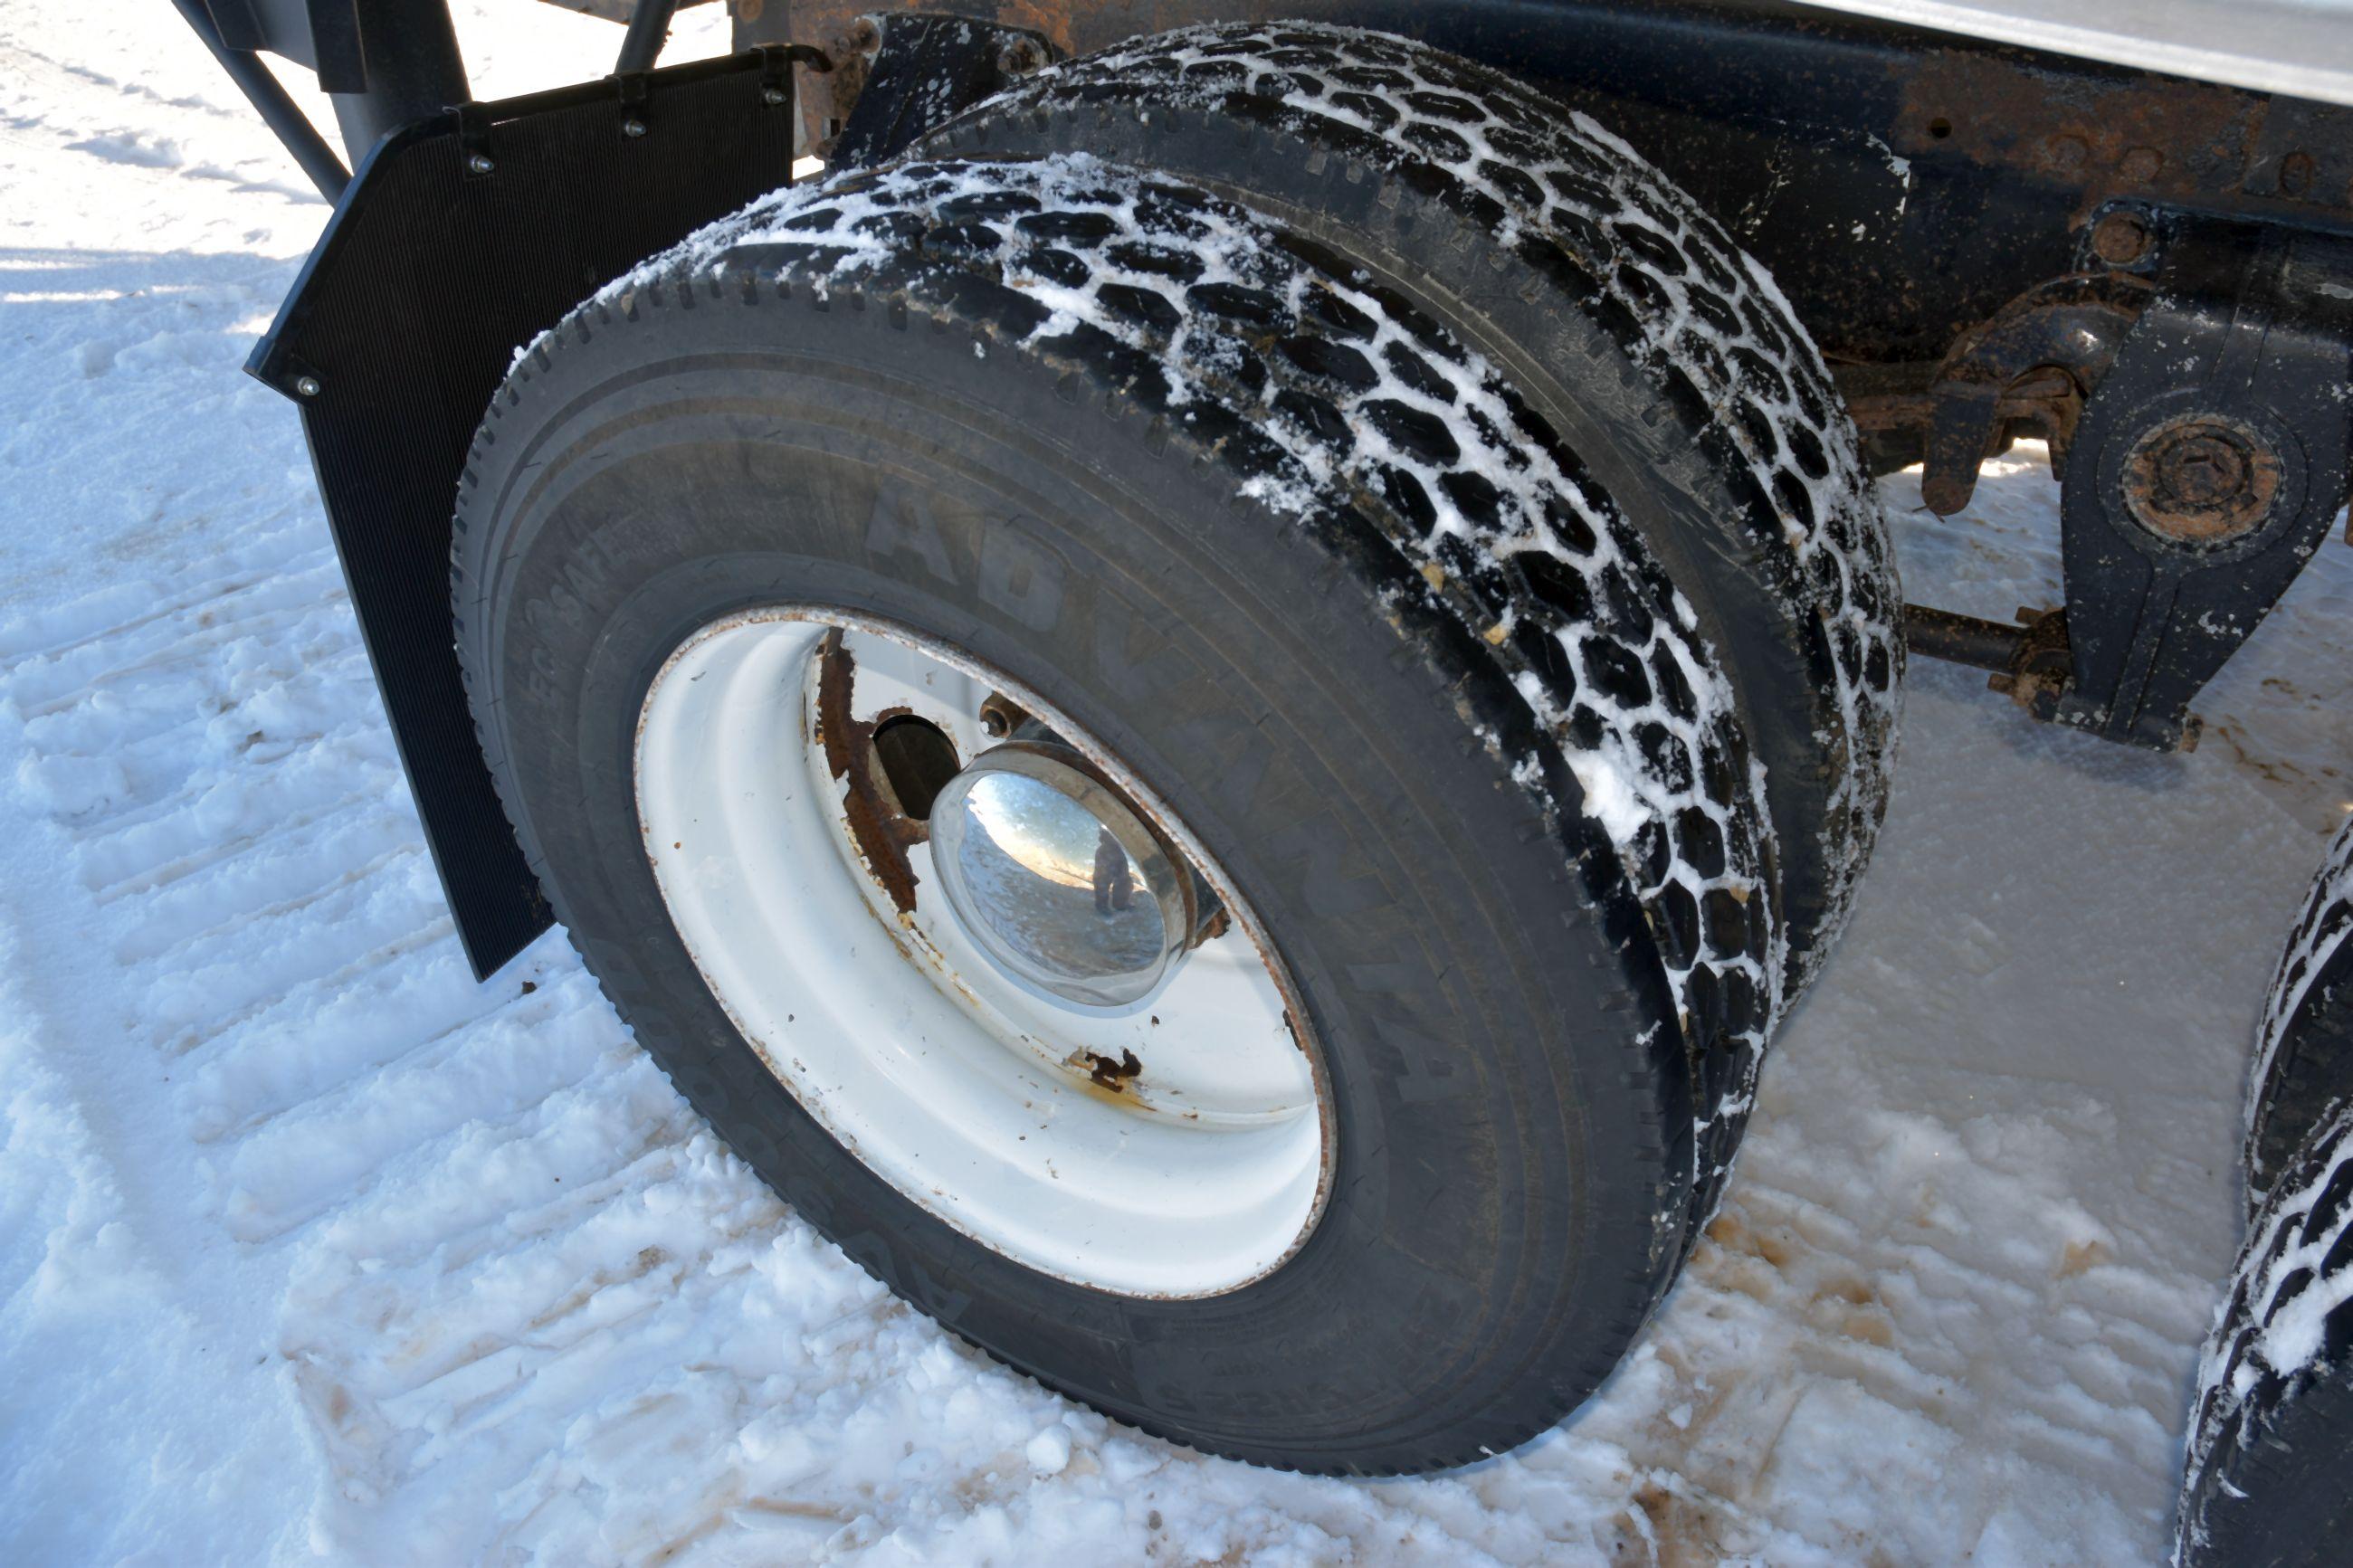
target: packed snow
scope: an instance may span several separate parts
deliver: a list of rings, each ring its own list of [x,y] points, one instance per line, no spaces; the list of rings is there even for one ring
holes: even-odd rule
[[[1373,1483],[1307,1479],[1205,1458],[1120,1428],[996,1366],[892,1300],[725,1154],[634,1046],[557,934],[477,988],[451,934],[350,616],[291,409],[237,372],[327,213],[168,9],[43,3],[0,10],[0,279],[9,371],[0,395],[0,1557],[18,1563],[927,1563],[2142,1564],[2163,1555],[2197,1354],[2238,1237],[2240,1095],[2266,975],[2348,792],[2341,765],[2353,720],[2353,551],[2333,542],[2201,705],[2208,738],[2195,756],[2150,757],[2030,723],[1968,671],[1917,664],[1888,826],[1845,941],[1781,1034],[1724,1212],[1640,1349],[1592,1405],[1521,1451],[1450,1476]],[[1911,596],[1996,617],[2055,600],[2056,495],[2034,454],[1997,464],[1964,517],[1926,515],[1913,475],[1885,484]],[[603,70],[618,31],[525,0],[466,0],[459,21],[481,91],[518,91]],[[694,47],[714,45],[715,7],[691,12]]]

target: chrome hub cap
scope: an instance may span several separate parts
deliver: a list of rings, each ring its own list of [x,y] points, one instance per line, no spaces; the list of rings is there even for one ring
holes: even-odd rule
[[[1126,800],[1067,748],[1016,741],[987,752],[954,778],[934,801],[930,818],[932,858],[949,907],[968,934],[1008,973],[1078,1006],[1116,1007],[1138,1002],[1155,992],[1191,945],[1195,902],[1192,874],[1154,835]]]

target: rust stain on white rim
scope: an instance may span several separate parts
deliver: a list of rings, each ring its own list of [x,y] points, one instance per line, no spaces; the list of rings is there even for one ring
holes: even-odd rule
[[[646,848],[668,910],[706,984],[744,1037],[813,1118],[879,1176],[945,1223],[1006,1258],[1059,1279],[1124,1296],[1181,1300],[1222,1295],[1266,1277],[1294,1254],[1322,1217],[1336,1141],[1325,1070],[1292,984],[1263,928],[1197,839],[1124,766],[1036,693],[913,629],[838,610],[775,605],[711,622],[673,652],[649,686],[637,729],[636,794]],[[1200,946],[1151,994],[1124,1007],[1082,1007],[1023,982],[987,956],[948,910],[924,844],[913,848],[917,908],[903,916],[860,858],[816,730],[818,651],[838,628],[858,658],[853,713],[903,709],[940,727],[966,763],[993,742],[978,719],[982,699],[997,690],[1054,726],[1199,870],[1234,917],[1227,933]],[[1087,1063],[1134,1058],[1142,1069],[1112,1090],[1089,1079]]]

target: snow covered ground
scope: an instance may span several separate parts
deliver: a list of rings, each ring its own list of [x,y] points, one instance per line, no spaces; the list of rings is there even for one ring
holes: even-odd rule
[[[1965,670],[1916,668],[1894,812],[1850,939],[1780,1040],[1724,1216],[1641,1348],[1593,1405],[1520,1453],[1437,1479],[1341,1484],[1251,1470],[1129,1434],[985,1362],[882,1293],[723,1152],[637,1049],[557,936],[477,989],[450,933],[350,616],[290,409],[237,372],[326,214],[167,7],[0,2],[0,1558],[13,1563],[605,1562],[2138,1564],[2162,1552],[2195,1353],[2237,1234],[2239,1092],[2266,971],[2344,801],[2353,708],[2353,551],[2333,543],[2202,705],[2209,739],[2190,758],[2144,757],[2026,723]],[[1933,520],[1908,477],[1887,484],[1912,597],[1999,616],[2055,597],[2055,494],[2038,463],[1994,472],[1966,518]],[[522,0],[459,5],[479,89],[516,91],[604,69],[617,32]]]

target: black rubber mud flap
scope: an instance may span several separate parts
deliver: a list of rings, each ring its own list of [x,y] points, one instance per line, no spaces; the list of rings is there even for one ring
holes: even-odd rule
[[[796,117],[788,51],[771,48],[454,110],[387,135],[364,162],[248,371],[298,403],[338,552],[408,779],[460,938],[478,978],[501,966],[551,923],[547,904],[498,803],[473,731],[455,654],[448,605],[452,500],[471,436],[519,348],[611,279],[699,227],[789,182]]]

